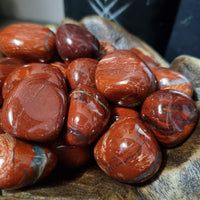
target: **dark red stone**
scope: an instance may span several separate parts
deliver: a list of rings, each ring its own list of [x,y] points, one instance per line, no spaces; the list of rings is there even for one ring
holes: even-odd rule
[[[95,84],[95,72],[98,61],[90,58],[79,58],[74,60],[69,64],[69,65],[67,69],[67,74],[68,80],[70,84],[71,89],[74,89],[82,85],[86,85],[92,87],[96,87]]]
[[[97,140],[97,139],[102,133],[108,122],[110,115],[110,109],[108,104],[106,100],[102,94],[101,94],[94,88],[83,85],[73,90],[70,96],[70,100],[68,116],[67,123],[67,131],[65,136],[67,144],[79,146],[84,146],[92,143]]]
[[[136,118],[128,117],[126,118],[122,118],[113,123],[111,127],[107,131],[98,141],[94,149],[94,155],[98,165],[105,173],[114,178],[120,181],[127,183],[140,183],[145,181],[149,179],[156,174],[160,167],[162,159],[162,155],[157,142],[154,136],[144,125],[141,120]]]
[[[65,141],[59,138],[51,144],[51,148],[52,150],[56,155],[58,159],[58,162],[64,166],[65,167],[72,169],[76,169],[81,167],[85,165],[89,160],[91,156],[91,151],[90,146],[75,146],[66,144]]]
[[[117,49],[109,42],[100,40],[99,43],[100,41],[100,49],[99,50],[97,59],[100,60],[101,59],[106,55],[110,53],[111,53]]]
[[[65,90],[67,93],[67,88],[65,79],[62,73],[58,68],[54,66],[49,64],[39,63],[28,63],[30,64],[23,65],[19,67],[14,70],[9,74],[4,82],[2,93],[3,98],[5,98],[18,82],[24,79],[30,77],[34,77],[32,76],[39,78],[39,77],[47,80],[54,83],[55,84],[60,88]]]
[[[5,132],[3,130],[2,127],[2,108],[0,108],[0,134]]]
[[[61,62],[57,62],[59,61],[51,63],[51,65],[56,66],[62,73],[66,81],[67,77],[67,74],[66,69],[67,71],[68,64]]]
[[[135,54],[130,51],[126,50],[117,50],[107,55],[100,60],[97,66],[95,76],[97,89],[109,100],[115,104],[120,106],[133,107],[140,105],[145,99],[149,95],[157,88],[157,83],[152,72]]]
[[[2,115],[2,126],[4,131],[16,137],[27,140],[42,142],[44,142],[55,139],[59,134],[63,125],[66,113],[67,105],[67,98],[64,90],[58,88],[55,84],[44,79],[40,79],[33,77],[21,80],[13,89],[8,95],[4,102],[3,106]]]
[[[113,122],[122,118],[127,117],[140,118],[140,115],[138,111],[137,113],[137,111],[130,108],[120,107],[112,107],[111,110],[111,117]]]
[[[99,42],[96,37],[83,27],[73,24],[64,24],[58,28],[56,35],[56,43],[58,52],[63,61],[71,61],[77,58],[85,57],[94,58],[96,57],[99,50],[100,45]]]
[[[149,54],[151,53],[142,48],[138,47],[134,47],[134,48],[129,49],[142,60],[148,67],[152,68],[158,66],[158,64],[151,54]]]
[[[0,171],[0,189],[18,189],[35,183],[46,177],[54,168],[56,166],[57,160],[56,156],[47,148],[35,144],[31,144],[21,140],[17,139],[6,133],[7,134],[0,134],[0,156],[1,160]]]
[[[158,87],[160,90],[167,89],[173,89],[181,92],[191,97],[192,97],[193,93],[193,87],[190,81],[183,75],[181,73],[171,69],[162,67],[153,67],[155,68],[151,68],[151,69],[155,76],[158,82]]]
[[[5,80],[9,74],[10,73],[15,69],[20,66],[25,64],[25,60],[24,62],[23,60],[9,57],[3,57],[1,58],[0,59],[0,103],[1,105],[3,101],[2,94],[2,88]]]
[[[184,94],[178,91],[174,90],[169,90],[160,90],[154,93],[147,98],[144,102],[142,107],[141,114],[143,120],[148,128],[152,130],[158,141],[163,145],[167,147],[173,147],[180,144],[187,138],[194,128],[197,122],[198,118],[198,111],[194,102],[191,98]]]
[[[17,58],[25,60],[29,62],[48,62],[53,59],[54,56],[56,52],[56,41],[55,34],[46,27],[43,26],[38,24],[28,23],[19,23],[15,24],[9,25],[3,29],[0,33],[0,48],[5,55],[11,57]]]

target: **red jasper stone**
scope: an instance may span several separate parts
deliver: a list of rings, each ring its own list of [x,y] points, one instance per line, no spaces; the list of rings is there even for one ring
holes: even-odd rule
[[[158,66],[158,64],[151,54],[149,52],[142,48],[138,47],[134,47],[134,48],[129,49],[142,60],[148,67],[152,68]]]
[[[160,90],[167,89],[173,89],[181,92],[184,93],[189,96],[192,97],[193,91],[193,87],[190,81],[185,76],[178,72],[174,70],[168,68],[160,67],[153,67],[155,68],[151,68],[151,69],[155,76],[158,82],[158,87]]]
[[[95,76],[97,89],[110,101],[117,105],[129,107],[134,107],[140,105],[148,95],[152,93],[156,88],[156,81],[152,72],[135,54],[130,51],[126,50],[117,50],[107,55],[102,59],[98,63]]]
[[[61,62],[54,62],[50,64],[58,68],[62,73],[66,81],[67,77],[67,74],[66,69],[67,71],[68,64]]]
[[[130,108],[120,107],[112,107],[111,110],[111,117],[113,122],[122,118],[127,117],[140,118],[140,116],[139,112],[136,111]]]
[[[144,102],[142,107],[141,114],[143,120],[148,128],[152,130],[158,141],[163,145],[167,147],[173,147],[180,144],[187,138],[194,128],[197,122],[198,118],[198,111],[194,102],[191,98],[186,95],[175,90],[169,90],[160,90],[154,93],[147,98]]]
[[[83,27],[73,24],[64,24],[58,28],[56,35],[56,43],[58,52],[63,61],[71,61],[77,58],[85,57],[94,58],[96,57],[99,50],[100,45],[99,42],[96,37]]]
[[[91,151],[89,146],[75,146],[66,144],[63,140],[59,139],[55,141],[51,146],[52,151],[55,153],[58,159],[58,162],[65,166],[66,167],[72,169],[76,169],[81,167],[86,164],[89,160],[91,156]]]
[[[100,60],[101,59],[106,55],[115,51],[117,49],[109,42],[100,40],[99,43],[100,41],[100,47],[97,59]]]
[[[111,127],[107,131],[98,141],[94,149],[94,156],[99,166],[105,173],[114,178],[120,181],[127,183],[140,183],[145,181],[149,179],[156,174],[160,167],[162,155],[157,142],[154,136],[144,125],[140,119],[129,117],[125,117],[127,118],[122,118],[113,123]]]
[[[82,85],[76,89],[71,93],[70,100],[68,116],[67,123],[67,129],[65,137],[67,143],[71,145],[82,146],[90,144],[94,142],[101,134],[108,122],[110,116],[110,112],[109,105],[103,95],[101,94],[94,88]]]
[[[5,55],[11,57],[13,57],[25,60],[29,62],[49,62],[54,56],[56,52],[56,41],[55,34],[47,28],[43,26],[38,24],[28,23],[16,23],[18,24],[13,24],[6,27],[0,32],[0,48]]]
[[[0,108],[0,134],[5,132],[3,130],[2,127],[2,108]]]
[[[13,89],[8,95],[4,102],[3,106],[2,115],[2,126],[4,131],[16,137],[27,140],[42,142],[44,142],[55,139],[59,134],[63,125],[66,113],[67,102],[67,98],[64,90],[60,89],[54,84],[44,79],[38,79],[33,77],[21,80]]]
[[[58,68],[54,66],[49,64],[39,63],[30,63],[19,67],[14,70],[9,74],[4,82],[2,93],[3,98],[5,98],[18,82],[26,78],[31,77],[39,77],[47,80],[56,84],[59,88],[64,89],[67,93],[67,88],[65,79],[62,73]]]
[[[47,148],[34,144],[30,144],[21,140],[17,139],[6,133],[0,135],[0,175],[0,189],[18,189],[35,183],[46,177],[54,168],[56,166],[57,160],[56,156]]]
[[[86,85],[92,87],[96,87],[95,84],[95,72],[98,61],[90,58],[79,58],[74,60],[69,64],[69,65],[67,69],[67,75],[69,83],[71,87],[71,89],[74,89],[82,85]]]
[[[7,57],[4,57],[0,58],[0,103],[1,105],[3,101],[2,94],[2,88],[5,80],[9,74],[10,73],[15,69],[20,66],[25,64],[25,61],[19,59]]]

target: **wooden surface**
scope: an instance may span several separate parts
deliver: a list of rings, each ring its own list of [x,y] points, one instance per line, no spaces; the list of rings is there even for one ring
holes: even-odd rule
[[[4,200],[29,199],[61,200],[66,200],[70,199],[75,200],[81,199],[98,200],[119,200],[117,199],[126,200],[173,200],[177,199],[186,200],[196,200],[200,199],[200,122],[195,130],[183,144],[178,147],[166,150],[162,149],[164,154],[162,167],[157,175],[152,180],[145,184],[135,186],[121,183],[116,181],[104,174],[97,166],[93,160],[88,166],[76,173],[66,170],[63,171],[58,168],[46,179],[42,182],[30,187],[18,190],[9,191],[3,190],[2,192],[3,196],[0,199]],[[107,27],[107,32],[110,28],[110,36],[104,35],[108,40],[116,42],[119,46],[124,44],[123,48],[141,44],[143,45],[143,42],[137,40],[133,41],[135,36],[132,36],[123,29],[116,25],[107,21],[106,22],[98,17],[97,18],[98,23]],[[158,63],[169,67],[169,64],[162,59],[153,49],[152,52],[157,59]],[[90,25],[87,17],[81,22],[91,28],[96,18],[92,18],[92,21]],[[117,35],[119,36],[117,41]],[[100,36],[103,37],[103,31],[102,35]],[[98,27],[96,32],[98,32]]]
[[[3,191],[3,195],[8,197],[12,197],[20,199],[26,198],[29,199],[36,199],[41,200],[39,199],[58,200],[66,200],[70,199],[79,200],[81,199],[86,200],[100,200],[104,199],[109,200],[116,200],[121,199],[126,200],[139,199],[136,189],[132,186],[121,183],[112,179],[106,175],[92,162],[89,166],[84,169],[78,171],[77,173],[68,171],[67,170],[62,172],[59,168],[50,176],[46,180],[31,187],[23,189],[11,191]]]

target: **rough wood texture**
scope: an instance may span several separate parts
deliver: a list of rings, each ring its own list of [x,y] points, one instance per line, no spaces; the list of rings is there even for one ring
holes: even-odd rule
[[[158,63],[159,66],[165,67],[169,67],[169,64],[154,50],[147,44],[142,40],[136,36],[131,34],[119,25],[106,19],[93,15],[92,16],[88,16],[83,18],[80,22],[92,33],[100,40],[104,40],[110,42],[118,49],[129,49],[135,47],[141,47],[145,49],[150,53],[151,53],[154,58]]]
[[[170,68],[180,72],[188,78],[192,83],[194,90],[194,98],[198,105],[200,105],[200,59],[190,56],[186,55],[182,55],[177,57],[171,62]]]
[[[200,123],[199,123],[192,135],[188,139],[185,143],[178,147],[167,150],[164,158],[163,169],[160,175],[156,180],[145,186],[139,187],[140,194],[142,195],[143,199],[153,200],[157,199],[158,200],[162,199],[163,200],[179,199],[184,200],[198,200],[200,197],[200,164],[200,134],[199,136]]]
[[[124,184],[114,180],[106,175],[93,163],[88,167],[77,173],[74,173],[66,170],[64,174],[59,168],[48,178],[45,181],[30,188],[23,189],[11,191],[3,190],[3,195],[9,197],[14,197],[17,199],[21,199],[25,198],[30,199],[36,199],[41,200],[45,199],[52,200],[95,200],[117,200],[121,199],[126,200],[131,200],[133,199],[140,200],[136,190],[133,186]]]

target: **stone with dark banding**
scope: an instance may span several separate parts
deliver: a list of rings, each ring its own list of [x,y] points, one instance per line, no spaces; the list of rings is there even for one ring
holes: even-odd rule
[[[102,133],[108,122],[110,115],[110,110],[109,105],[107,101],[101,93],[100,93],[94,88],[87,86],[83,85],[73,90],[70,96],[70,100],[69,107],[67,123],[67,130],[65,136],[66,142],[71,145],[84,146],[92,143],[97,140],[97,139]]]
[[[65,168],[72,169],[77,169],[84,166],[89,160],[92,155],[91,147],[89,146],[80,146],[68,145],[62,138],[58,138],[50,144],[50,147],[57,157],[58,159],[58,163],[65,167]]]
[[[116,105],[120,106],[131,107],[135,107],[141,104],[145,99],[149,95],[157,88],[157,83],[153,74],[143,61],[138,58],[134,53],[128,50],[117,50],[107,55],[100,60],[97,66],[95,76],[97,89],[109,100]]]
[[[57,161],[57,158],[48,148],[33,144],[17,139],[6,133],[0,135],[0,186],[1,189],[18,189],[27,186],[31,185],[39,181],[49,175],[56,165]]]
[[[147,98],[144,102],[142,107],[141,114],[143,120],[148,128],[152,130],[157,139],[163,146],[168,147],[174,147],[182,143],[190,134],[193,130],[196,125],[198,118],[198,111],[194,102],[191,98],[184,94],[178,91],[174,90],[164,89],[166,90],[160,90],[154,93]]]
[[[88,58],[80,58],[73,60],[68,66],[66,72],[71,89],[74,89],[82,85],[86,85],[92,87],[96,87],[95,84],[95,75],[96,67],[98,63],[98,61],[94,59]]]
[[[120,181],[127,183],[132,183],[137,184],[148,180],[154,176],[158,171],[161,165],[162,155],[157,142],[154,136],[145,126],[142,121],[136,118],[130,117],[124,117],[114,122],[104,135],[100,138],[95,146],[94,151],[94,156],[99,166],[105,173],[114,178]]]
[[[0,48],[5,55],[11,57],[17,58],[25,60],[29,62],[48,62],[54,58],[56,51],[56,41],[55,34],[46,27],[43,26],[38,24],[30,23],[18,23],[16,24],[9,25],[3,29],[0,33]]]
[[[187,78],[179,72],[168,68],[160,67],[153,67],[151,69],[158,82],[158,87],[160,90],[167,89],[173,89],[181,92],[191,97],[192,97],[193,93],[193,88],[192,84],[188,78]]]
[[[138,118],[138,119],[140,118],[140,114],[139,112],[135,110],[130,108],[120,107],[112,107],[111,110],[111,117],[110,121],[113,123],[115,121],[125,117],[129,117]]]

